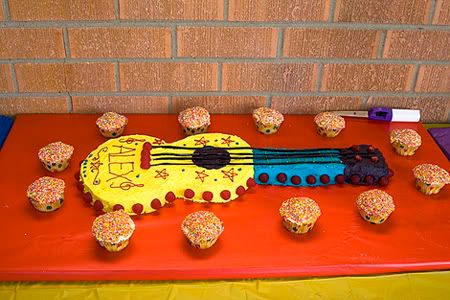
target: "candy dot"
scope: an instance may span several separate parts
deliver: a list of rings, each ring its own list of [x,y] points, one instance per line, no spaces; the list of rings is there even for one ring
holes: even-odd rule
[[[205,191],[204,193],[203,191],[202,198],[206,201],[211,201],[213,198],[213,194],[211,192],[207,191]]]
[[[345,182],[345,176],[342,174],[340,174],[336,176],[335,179],[336,183],[339,184],[344,184]]]
[[[287,178],[286,174],[282,173],[279,173],[277,176],[277,180],[282,183],[286,182]]]
[[[389,182],[389,181],[388,177],[384,176],[380,177],[380,178],[378,182],[381,186],[386,186]]]
[[[223,200],[228,200],[231,196],[231,195],[230,191],[226,190],[223,190],[220,194],[221,198],[225,199]]]
[[[113,207],[113,211],[122,210],[124,210],[124,207],[120,204],[115,204]]]
[[[80,172],[76,172],[74,175],[75,180],[78,181],[79,181],[80,177]]]
[[[92,197],[90,193],[84,193],[83,198],[85,202],[90,203],[92,201]]]
[[[175,201],[176,197],[174,193],[172,192],[168,192],[165,197],[165,200],[169,202],[171,202]]]
[[[351,176],[350,180],[352,184],[357,184],[359,183],[361,179],[359,175],[355,174]]]
[[[368,148],[368,152],[371,153],[375,152],[375,148],[373,146],[369,146]]]
[[[388,169],[389,173],[388,177],[389,176],[390,177],[394,175],[394,171],[392,169]]]
[[[236,194],[240,196],[244,194],[246,190],[245,189],[243,186],[239,186],[236,190]]]
[[[314,184],[316,183],[316,179],[315,176],[311,175],[310,175],[308,176],[307,176],[306,180],[308,184]]]
[[[256,183],[254,179],[250,177],[247,181],[246,183],[249,188],[253,187],[257,184]]]
[[[138,203],[134,204],[132,207],[132,211],[136,214],[140,214],[142,213],[144,208],[142,204]]]
[[[326,184],[328,184],[330,181],[330,179],[328,175],[324,174],[320,176],[320,179],[321,183]]]
[[[96,200],[94,203],[94,209],[99,211],[103,209],[103,205],[101,201],[100,200]]]
[[[365,176],[364,180],[366,184],[367,183],[368,185],[372,185],[374,182],[374,177],[370,175],[366,175],[368,176]]]
[[[355,152],[358,152],[359,150],[359,145],[354,145],[350,148]]]
[[[156,210],[162,207],[162,205],[160,201],[160,200],[155,198],[155,200],[154,198],[151,202],[151,207]]]
[[[84,186],[82,182],[77,182],[77,187],[79,191],[83,192],[84,190]]]
[[[299,185],[301,182],[301,178],[299,176],[295,175],[291,177],[291,183],[295,185]]]
[[[195,194],[194,191],[190,189],[186,189],[184,193],[185,198],[191,199],[192,198],[193,198]]]
[[[269,178],[269,177],[267,173],[264,173],[260,174],[258,178],[259,178],[260,181],[264,183],[268,182]]]
[[[379,161],[379,158],[376,156],[372,156],[371,159],[372,162],[376,162],[375,163]]]
[[[359,155],[355,155],[355,159],[358,161],[361,161],[362,159],[363,158]]]

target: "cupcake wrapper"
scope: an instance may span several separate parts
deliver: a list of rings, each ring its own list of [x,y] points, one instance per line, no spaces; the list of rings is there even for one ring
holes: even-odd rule
[[[331,138],[335,137],[340,133],[342,129],[326,130],[325,128],[321,127],[317,127],[317,131],[319,135],[326,137],[330,137]]]
[[[45,169],[51,172],[60,172],[64,170],[68,167],[70,159],[64,161],[56,163],[52,163],[47,161],[41,161],[41,162]]]
[[[195,241],[197,242],[192,241],[187,238],[189,242],[193,247],[201,249],[205,249],[209,248],[215,244],[219,237],[219,236],[215,238],[208,241],[207,240]]]
[[[30,198],[29,199],[31,203],[38,211],[45,212],[49,212],[54,211],[58,209],[62,206],[64,201],[64,197],[61,197],[60,199],[52,203],[40,203]]]
[[[414,155],[416,151],[419,147],[408,147],[405,145],[398,143],[393,143],[392,145],[398,154],[402,155],[403,156],[410,156]]]
[[[309,232],[313,227],[315,223],[315,222],[300,224],[296,224],[289,221],[290,220],[283,219],[283,224],[286,229],[293,233],[298,234],[303,234]]]
[[[127,125],[125,125],[121,127],[113,130],[103,130],[99,128],[100,133],[105,137],[112,138],[119,137],[123,132],[126,126]]]
[[[418,179],[416,179],[416,188],[423,193],[427,195],[437,194],[445,185],[446,184],[427,184]]]
[[[359,212],[362,218],[366,221],[372,224],[381,224],[385,222],[389,217],[389,215],[387,216],[370,216],[366,214],[363,210],[359,210]]]
[[[262,123],[256,122],[255,123],[257,130],[258,131],[264,134],[268,134],[267,135],[276,133],[280,127],[281,126],[273,124],[263,125]]]
[[[183,130],[185,134],[186,135],[188,136],[197,134],[204,133],[206,132],[209,126],[210,125],[204,125],[206,126],[196,127],[197,128],[184,127]]]
[[[102,241],[98,241],[99,244],[103,247],[110,252],[117,252],[123,250],[129,243],[129,239],[128,239],[116,244],[114,243],[110,243]]]

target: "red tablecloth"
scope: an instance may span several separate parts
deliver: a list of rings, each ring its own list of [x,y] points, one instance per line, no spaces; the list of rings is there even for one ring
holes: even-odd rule
[[[361,143],[372,144],[382,150],[389,165],[396,173],[385,190],[394,197],[397,211],[382,225],[370,225],[360,217],[355,206],[356,196],[369,188],[349,185],[307,188],[257,186],[246,193],[239,199],[225,205],[204,205],[176,200],[173,205],[164,207],[154,214],[135,217],[136,229],[129,246],[120,253],[110,253],[99,246],[91,236],[91,226],[96,214],[93,208],[85,204],[75,185],[74,175],[78,170],[78,162],[105,140],[95,127],[96,115],[22,115],[17,118],[9,137],[0,153],[1,172],[0,177],[0,222],[3,241],[0,251],[0,280],[160,280],[305,276],[325,276],[367,274],[409,271],[450,269],[450,188],[446,187],[439,195],[426,196],[415,190],[411,169],[417,164],[425,162],[435,163],[448,170],[450,164],[420,124],[384,123],[348,118],[346,129],[335,139],[322,138],[316,133],[311,116],[288,116],[277,135],[267,136],[257,133],[249,115],[213,115],[209,132],[223,132],[238,135],[255,147],[345,147]],[[225,231],[215,246],[203,251],[190,247],[179,229],[186,214],[201,209],[211,210],[224,221]],[[317,200],[323,214],[311,232],[300,236],[293,235],[283,228],[278,211],[282,201],[295,195],[307,196]],[[66,183],[65,203],[61,209],[51,213],[41,213],[35,210],[26,198],[26,188],[34,180],[46,174],[64,179]],[[170,143],[183,137],[174,115],[131,115],[125,134],[145,134],[162,138]],[[58,140],[74,145],[75,151],[71,164],[65,172],[51,174],[42,167],[37,157],[39,147]],[[402,157],[394,153],[388,138],[391,129],[405,126],[417,130],[423,138],[423,144],[414,157]]]

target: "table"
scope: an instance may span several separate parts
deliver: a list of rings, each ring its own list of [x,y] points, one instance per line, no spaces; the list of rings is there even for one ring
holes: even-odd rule
[[[424,162],[436,163],[448,170],[450,165],[420,124],[388,123],[371,122],[366,120],[347,119],[347,128],[335,139],[322,138],[315,133],[311,116],[286,116],[286,120],[277,135],[265,136],[255,132],[250,115],[213,115],[209,132],[224,132],[238,135],[255,147],[344,147],[362,143],[370,143],[381,149],[395,174],[386,191],[393,195],[398,209],[384,225],[376,226],[364,222],[359,216],[354,205],[355,196],[368,188],[359,186],[304,188],[293,188],[258,186],[239,199],[224,206],[212,205],[208,207],[224,220],[226,229],[218,244],[203,253],[191,248],[179,232],[179,225],[186,214],[205,207],[177,200],[174,206],[164,208],[156,214],[135,218],[137,229],[128,248],[117,254],[106,253],[90,236],[90,228],[96,212],[82,202],[73,178],[80,160],[104,140],[95,128],[96,115],[22,115],[17,117],[14,127],[0,155],[0,161],[4,171],[0,176],[2,191],[0,216],[3,227],[8,229],[4,234],[7,245],[1,248],[0,280],[178,280],[336,276],[425,271],[450,269],[450,218],[450,192],[447,186],[439,195],[428,197],[415,190],[411,170],[415,165]],[[75,146],[73,161],[66,171],[53,175],[66,181],[66,202],[60,210],[49,214],[38,213],[27,201],[24,194],[27,187],[35,178],[49,174],[41,167],[36,154],[39,148],[58,139]],[[283,200],[294,195],[305,195],[315,199],[321,207],[323,214],[313,231],[304,236],[294,237],[282,228],[276,211]],[[124,134],[145,134],[173,141],[183,137],[174,115],[132,115]],[[415,128],[422,136],[424,144],[413,157],[401,157],[394,153],[388,141],[389,130],[401,127]],[[426,274],[440,274],[449,278],[447,271]]]

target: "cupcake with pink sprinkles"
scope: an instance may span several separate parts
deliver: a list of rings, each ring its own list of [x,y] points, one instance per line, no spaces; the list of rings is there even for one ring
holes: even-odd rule
[[[223,223],[214,213],[206,211],[198,211],[188,215],[183,221],[181,226],[181,230],[192,246],[202,249],[206,249],[210,247],[215,244],[219,237],[222,233],[224,229]]]
[[[101,134],[106,137],[111,138],[120,136],[123,132],[128,122],[127,117],[114,112],[107,112],[97,119],[96,124]]]
[[[427,195],[437,194],[446,184],[450,184],[450,176],[448,172],[444,169],[436,165],[432,164],[422,164],[417,166],[413,169],[413,173],[416,180],[416,186],[418,190]]]
[[[109,212],[97,217],[94,221],[92,227],[92,233],[97,242],[106,249],[111,252],[117,252],[125,248],[129,243],[131,237],[135,230],[135,224],[129,215],[122,210]]]
[[[53,172],[60,172],[64,170],[68,167],[70,160],[74,151],[74,147],[70,145],[64,143],[59,141],[47,145],[39,150],[38,156],[42,164],[48,171]]]
[[[380,224],[386,221],[391,214],[395,209],[395,207],[392,196],[385,192],[376,188],[371,190],[367,191],[360,194],[357,199],[356,204],[360,214],[363,219],[372,224]]]
[[[210,115],[208,111],[202,107],[198,106],[196,107],[189,108],[180,112],[178,116],[178,120],[183,130],[186,135],[192,135],[206,132],[210,124],[211,124],[210,119]]]
[[[267,107],[261,107],[254,110],[252,114],[253,119],[257,130],[258,131],[264,134],[273,134],[277,132],[284,120],[284,116],[278,111],[274,109]]]
[[[27,192],[27,196],[31,204],[38,210],[42,212],[50,212],[55,210],[59,208],[63,205],[64,199],[65,182],[61,179],[50,177],[45,176],[40,178],[35,181],[28,187]]]

